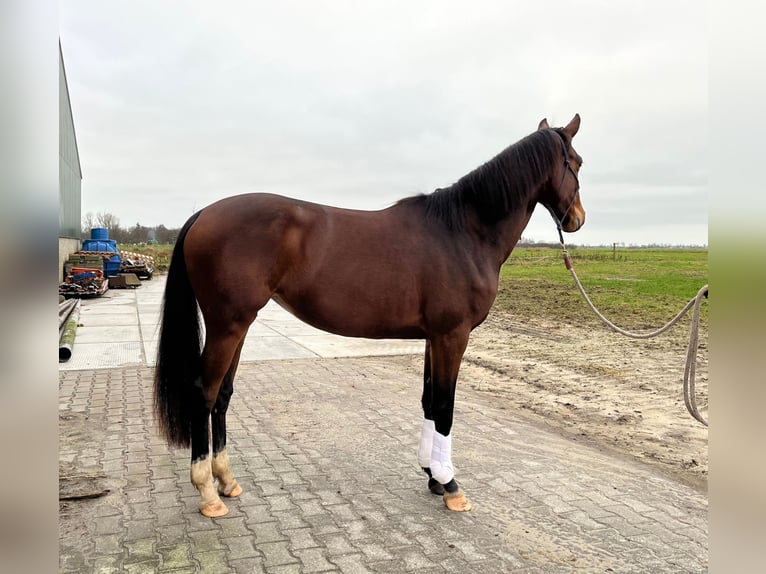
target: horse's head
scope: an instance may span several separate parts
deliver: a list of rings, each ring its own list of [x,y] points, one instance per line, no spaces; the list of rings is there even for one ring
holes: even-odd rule
[[[539,200],[549,211],[564,232],[575,232],[585,223],[585,211],[580,201],[578,173],[583,162],[581,157],[572,146],[572,140],[580,127],[580,117],[577,113],[567,126],[560,128],[550,128],[546,119],[541,120],[537,130],[549,130],[553,141],[552,145],[561,147],[558,151],[560,160],[557,164],[549,181],[543,191],[543,196]]]

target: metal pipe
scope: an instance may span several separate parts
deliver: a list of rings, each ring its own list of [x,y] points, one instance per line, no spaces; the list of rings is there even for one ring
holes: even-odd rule
[[[59,303],[59,335],[61,335],[63,331],[63,327],[77,303],[79,301],[75,299],[65,299],[64,301]]]
[[[79,317],[81,300],[77,299],[63,325],[60,329],[59,356],[59,362],[66,362],[71,358]]]

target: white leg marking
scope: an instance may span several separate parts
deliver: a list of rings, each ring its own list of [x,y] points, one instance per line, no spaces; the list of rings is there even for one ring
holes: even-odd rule
[[[435,430],[434,434],[430,464],[432,477],[442,484],[448,484],[454,477],[454,468],[451,458],[452,442],[452,438],[451,434],[445,437]]]
[[[201,496],[201,501],[200,506],[207,506],[215,504],[221,501],[213,485],[212,476],[211,460],[208,456],[207,458],[192,463],[190,471],[191,479],[192,484],[197,488]]]
[[[418,455],[418,461],[421,467],[428,468],[430,464],[431,460],[432,447],[435,430],[435,424],[433,420],[424,419],[422,427]]]
[[[218,480],[218,493],[226,496],[238,496],[242,491],[237,482],[233,477],[230,471],[228,454],[225,448],[217,454],[213,454],[212,463],[212,474],[214,478]]]

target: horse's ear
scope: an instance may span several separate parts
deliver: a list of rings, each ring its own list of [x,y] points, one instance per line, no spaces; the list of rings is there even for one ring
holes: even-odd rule
[[[580,116],[576,113],[573,118],[567,126],[562,129],[571,139],[575,136],[579,129],[580,125]]]
[[[540,122],[538,126],[538,131],[543,129],[547,129],[550,127],[548,123],[546,118],[543,118]]]

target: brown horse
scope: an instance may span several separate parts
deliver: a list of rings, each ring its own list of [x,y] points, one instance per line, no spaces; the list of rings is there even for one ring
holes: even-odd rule
[[[221,200],[194,214],[182,228],[173,252],[165,290],[155,382],[155,410],[161,431],[171,445],[191,446],[191,481],[201,494],[200,510],[206,516],[223,516],[229,511],[218,496],[236,497],[243,491],[230,472],[226,447],[226,413],[233,390],[233,383],[245,335],[261,308],[272,298],[300,319],[314,326],[340,335],[373,338],[409,338],[426,339],[422,402],[424,418],[418,454],[419,464],[427,474],[430,491],[442,495],[449,510],[468,511],[471,505],[455,480],[451,454],[451,430],[458,372],[471,330],[484,321],[496,296],[500,268],[512,251],[538,203],[546,207],[563,230],[572,233],[582,226],[586,217],[579,198],[578,172],[583,161],[571,146],[580,124],[579,114],[564,128],[550,128],[544,119],[532,133],[447,188],[402,200],[387,209],[372,212],[341,209],[265,194],[245,194]],[[211,421],[213,457],[209,458],[209,425]],[[198,316],[198,306],[204,321],[204,338]]]

